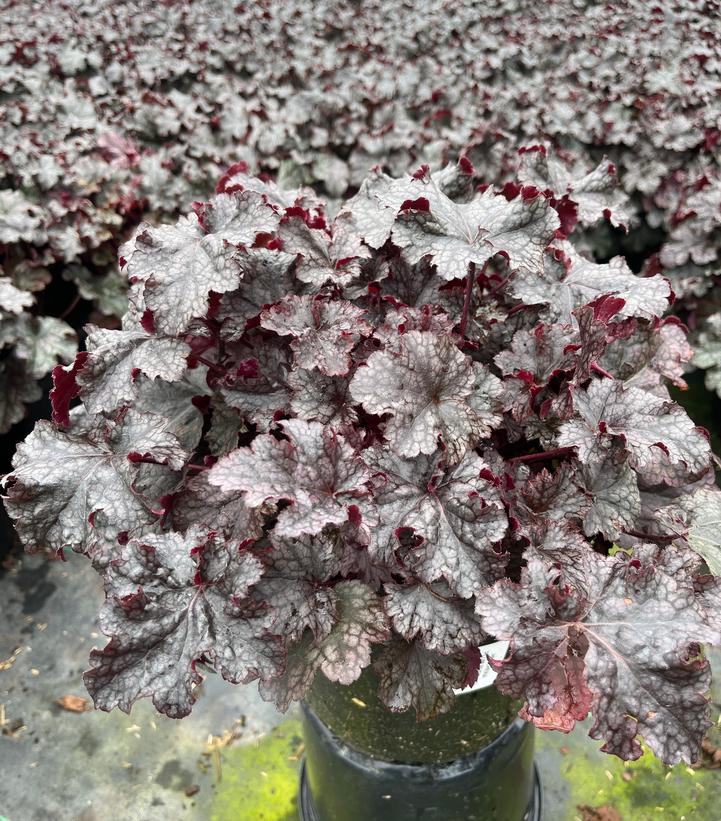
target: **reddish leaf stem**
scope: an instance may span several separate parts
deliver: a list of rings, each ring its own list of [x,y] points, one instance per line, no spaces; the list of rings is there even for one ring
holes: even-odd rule
[[[462,313],[459,329],[461,336],[465,336],[470,309],[473,287],[475,280],[475,271],[476,273],[475,263],[471,262],[469,265],[469,271],[467,275]]]
[[[62,320],[66,318],[75,308],[79,303],[81,298],[80,294],[76,294],[74,298],[61,314],[57,317]]]
[[[141,464],[139,463],[148,464],[161,465],[162,463],[151,457],[138,454],[139,453],[132,453],[128,455],[128,460],[135,464]]]
[[[614,377],[605,369],[596,362],[592,362],[590,366],[591,370],[605,378],[613,379]]]
[[[561,447],[543,452],[523,455],[511,458],[509,461],[514,462],[523,462],[525,463],[548,460],[556,458],[563,458],[575,454],[575,447]]]
[[[511,278],[511,273],[509,275],[503,278],[499,284],[498,284],[492,289],[485,294],[485,298],[488,299],[494,296],[508,283]]]
[[[662,544],[671,542],[680,537],[678,534],[672,535],[655,535],[629,529],[622,531],[627,535],[650,542]]]

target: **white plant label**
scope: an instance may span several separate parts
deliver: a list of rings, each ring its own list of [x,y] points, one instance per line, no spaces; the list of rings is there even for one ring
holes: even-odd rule
[[[498,641],[480,647],[481,660],[480,664],[479,673],[476,682],[471,686],[463,688],[458,688],[454,690],[454,695],[466,694],[490,686],[495,680],[497,673],[488,661],[489,657],[498,660],[503,659],[506,655],[509,645],[509,641]]]

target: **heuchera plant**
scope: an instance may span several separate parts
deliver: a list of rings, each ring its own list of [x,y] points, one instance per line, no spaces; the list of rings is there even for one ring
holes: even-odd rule
[[[621,257],[599,265],[573,249],[569,213],[591,221],[621,210],[614,187],[565,182],[566,196],[514,183],[500,191],[477,183],[471,162],[431,173],[426,165],[401,180],[374,171],[331,220],[312,191],[284,191],[236,166],[222,178],[217,194],[174,225],[144,226],[122,250],[120,263],[130,279],[130,307],[120,330],[88,329],[87,350],[54,371],[53,422],[41,421],[19,450],[5,481],[6,505],[28,550],[59,553],[69,548],[84,552],[104,578],[107,597],[100,616],[107,647],[93,650],[85,682],[98,708],[127,710],[142,696],[172,718],[190,713],[202,662],[231,682],[259,681],[261,695],[282,708],[305,694],[316,674],[349,685],[372,663],[380,697],[392,711],[412,709],[424,720],[450,708],[454,690],[474,682],[484,642],[510,639],[509,656],[497,664],[499,690],[525,701],[521,715],[540,727],[568,731],[591,711],[604,750],[630,760],[641,755],[639,736],[666,762],[694,760],[706,727],[710,669],[701,645],[721,640],[719,581],[706,570],[719,568],[713,530],[719,504],[707,435],[668,397],[667,382],[683,385],[682,368],[691,355],[681,323],[661,318],[673,295],[663,276],[635,276]],[[612,179],[607,163],[593,173]]]

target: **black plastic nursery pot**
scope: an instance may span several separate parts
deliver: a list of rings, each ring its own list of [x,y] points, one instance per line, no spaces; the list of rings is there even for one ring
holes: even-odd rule
[[[541,816],[541,789],[533,758],[533,726],[516,718],[517,704],[499,694],[493,686],[458,696],[450,712],[428,721],[417,723],[414,712],[392,713],[376,697],[372,672],[368,671],[350,688],[332,683],[319,673],[307,700],[302,706],[305,755],[301,775],[299,803],[301,821],[490,821],[539,821]]]

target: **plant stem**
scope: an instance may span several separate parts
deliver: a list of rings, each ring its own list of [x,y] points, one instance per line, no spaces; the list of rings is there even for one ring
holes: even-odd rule
[[[162,463],[149,456],[141,456],[137,454],[130,454],[128,458],[132,463],[137,464],[148,464],[161,465]]]
[[[674,535],[655,535],[633,530],[624,530],[623,532],[627,535],[643,540],[660,544],[669,543],[680,537],[678,534]]]
[[[81,298],[79,294],[76,294],[74,298],[58,318],[62,320],[66,318],[75,308],[79,303]]]
[[[421,581],[421,585],[435,598],[442,602],[447,603],[453,603],[461,600],[457,597],[453,597],[449,598],[445,597],[434,590],[432,588],[428,583]]]
[[[591,370],[605,378],[613,379],[614,377],[605,369],[599,365],[595,362],[592,362],[590,366]]]
[[[528,454],[511,458],[509,461],[514,462],[522,462],[526,463],[538,461],[543,461],[558,458],[564,458],[564,457],[575,454],[575,447],[562,447],[543,452]]]
[[[475,263],[471,262],[469,265],[469,271],[467,275],[463,306],[459,329],[461,336],[465,336],[469,315],[476,269]]]

